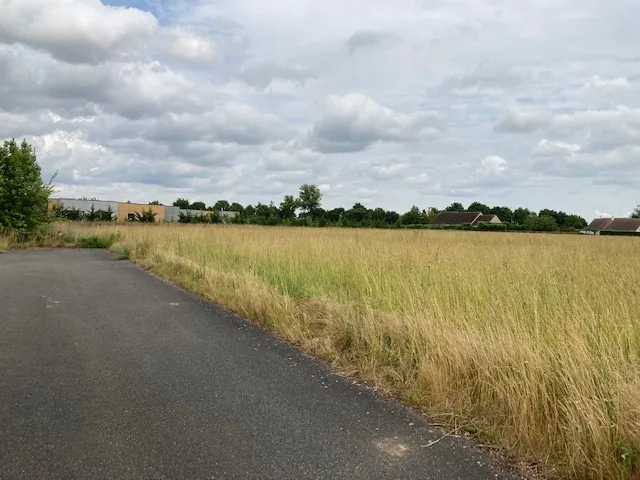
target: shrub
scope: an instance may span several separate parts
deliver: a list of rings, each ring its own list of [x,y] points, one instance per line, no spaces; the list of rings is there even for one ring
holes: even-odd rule
[[[118,238],[118,234],[112,234],[108,235],[101,235],[103,236],[94,235],[86,237],[82,237],[78,239],[77,244],[83,248],[98,248],[105,249],[110,247]]]

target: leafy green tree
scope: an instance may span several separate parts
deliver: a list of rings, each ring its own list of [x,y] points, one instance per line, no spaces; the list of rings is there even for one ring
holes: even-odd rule
[[[513,213],[513,223],[520,225],[524,225],[528,218],[535,215],[535,213],[525,208],[517,208]]]
[[[528,217],[524,223],[525,229],[533,231],[556,231],[559,229],[556,221],[553,216],[549,215],[535,216],[533,215]]]
[[[309,215],[312,211],[320,206],[322,198],[322,194],[319,189],[317,185],[308,184],[304,184],[300,186],[298,199],[300,208],[302,209],[305,214]]]
[[[582,217],[578,215],[567,215],[567,216],[564,222],[564,226],[568,228],[578,230],[583,228],[588,225],[587,221]]]
[[[407,212],[400,217],[400,223],[404,225],[426,224],[428,222],[426,213],[424,210],[422,211],[416,206],[412,206],[412,208]]]
[[[193,202],[190,206],[191,209],[196,210],[204,210],[206,209],[206,205],[204,202],[198,201],[197,202]]]
[[[481,212],[482,214],[486,214],[490,213],[491,209],[489,206],[479,202],[473,202],[467,207],[467,211],[470,212]]]
[[[51,183],[52,179],[47,185],[42,181],[40,165],[38,165],[34,149],[24,139],[19,146],[15,140],[6,140],[0,148],[0,230],[14,230],[26,233],[32,231],[41,224],[48,220],[48,199],[53,190]]]
[[[385,223],[388,225],[394,225],[398,222],[400,218],[400,214],[394,211],[386,211],[385,214]]]
[[[182,209],[189,209],[191,206],[189,200],[184,198],[178,198],[177,200],[173,202],[173,206],[176,206]]]
[[[345,209],[341,207],[337,208],[335,208],[326,212],[326,216],[329,221],[334,223],[338,223],[340,220],[345,211]]]
[[[634,210],[632,214],[631,213],[631,218],[640,218],[640,205],[638,205]]]
[[[299,201],[292,196],[294,195],[285,195],[284,199],[280,204],[279,212],[280,218],[285,219],[292,220],[296,218],[296,211],[299,207]]]
[[[511,223],[513,220],[514,212],[508,207],[504,206],[500,207],[501,206],[496,206],[491,209],[489,213],[496,215],[503,223]]]
[[[445,211],[452,211],[459,212],[463,212],[465,211],[464,207],[461,203],[457,202],[452,203],[452,204],[445,208]]]
[[[235,211],[233,212],[243,213],[245,209],[242,205],[236,202],[233,202],[229,208],[229,211]]]
[[[219,200],[213,205],[213,210],[218,211],[228,211],[232,210],[231,206],[228,201],[224,200]]]
[[[161,204],[158,200],[154,200],[154,201],[149,202],[149,205],[161,205]]]
[[[135,215],[136,221],[146,223],[151,223],[155,222],[155,219],[157,215],[156,211],[155,213],[150,207],[148,210],[142,210],[142,212],[135,212]]]

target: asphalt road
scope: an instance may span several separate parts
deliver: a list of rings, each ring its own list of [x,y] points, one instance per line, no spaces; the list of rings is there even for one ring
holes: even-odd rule
[[[5,479],[363,479],[480,479],[507,478],[492,471],[487,457],[462,438],[445,437],[407,409],[333,374],[323,365],[254,326],[150,275],[133,265],[113,259],[107,251],[73,250],[7,252],[0,256],[0,478]]]

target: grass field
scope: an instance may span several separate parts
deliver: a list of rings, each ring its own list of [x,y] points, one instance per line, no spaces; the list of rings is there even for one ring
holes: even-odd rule
[[[586,478],[640,478],[640,242],[635,238],[448,232],[165,225],[114,225],[66,224],[56,226],[64,239],[119,234],[112,250],[270,329],[309,352],[331,361],[337,369],[355,375],[453,425],[457,425],[522,457],[538,460],[558,476]]]

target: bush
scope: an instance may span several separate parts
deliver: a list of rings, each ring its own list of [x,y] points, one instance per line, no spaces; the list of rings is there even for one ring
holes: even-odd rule
[[[97,248],[104,249],[108,248],[115,243],[118,238],[118,234],[112,234],[101,236],[95,235],[84,237],[79,238],[77,242],[80,247],[84,248]]]

